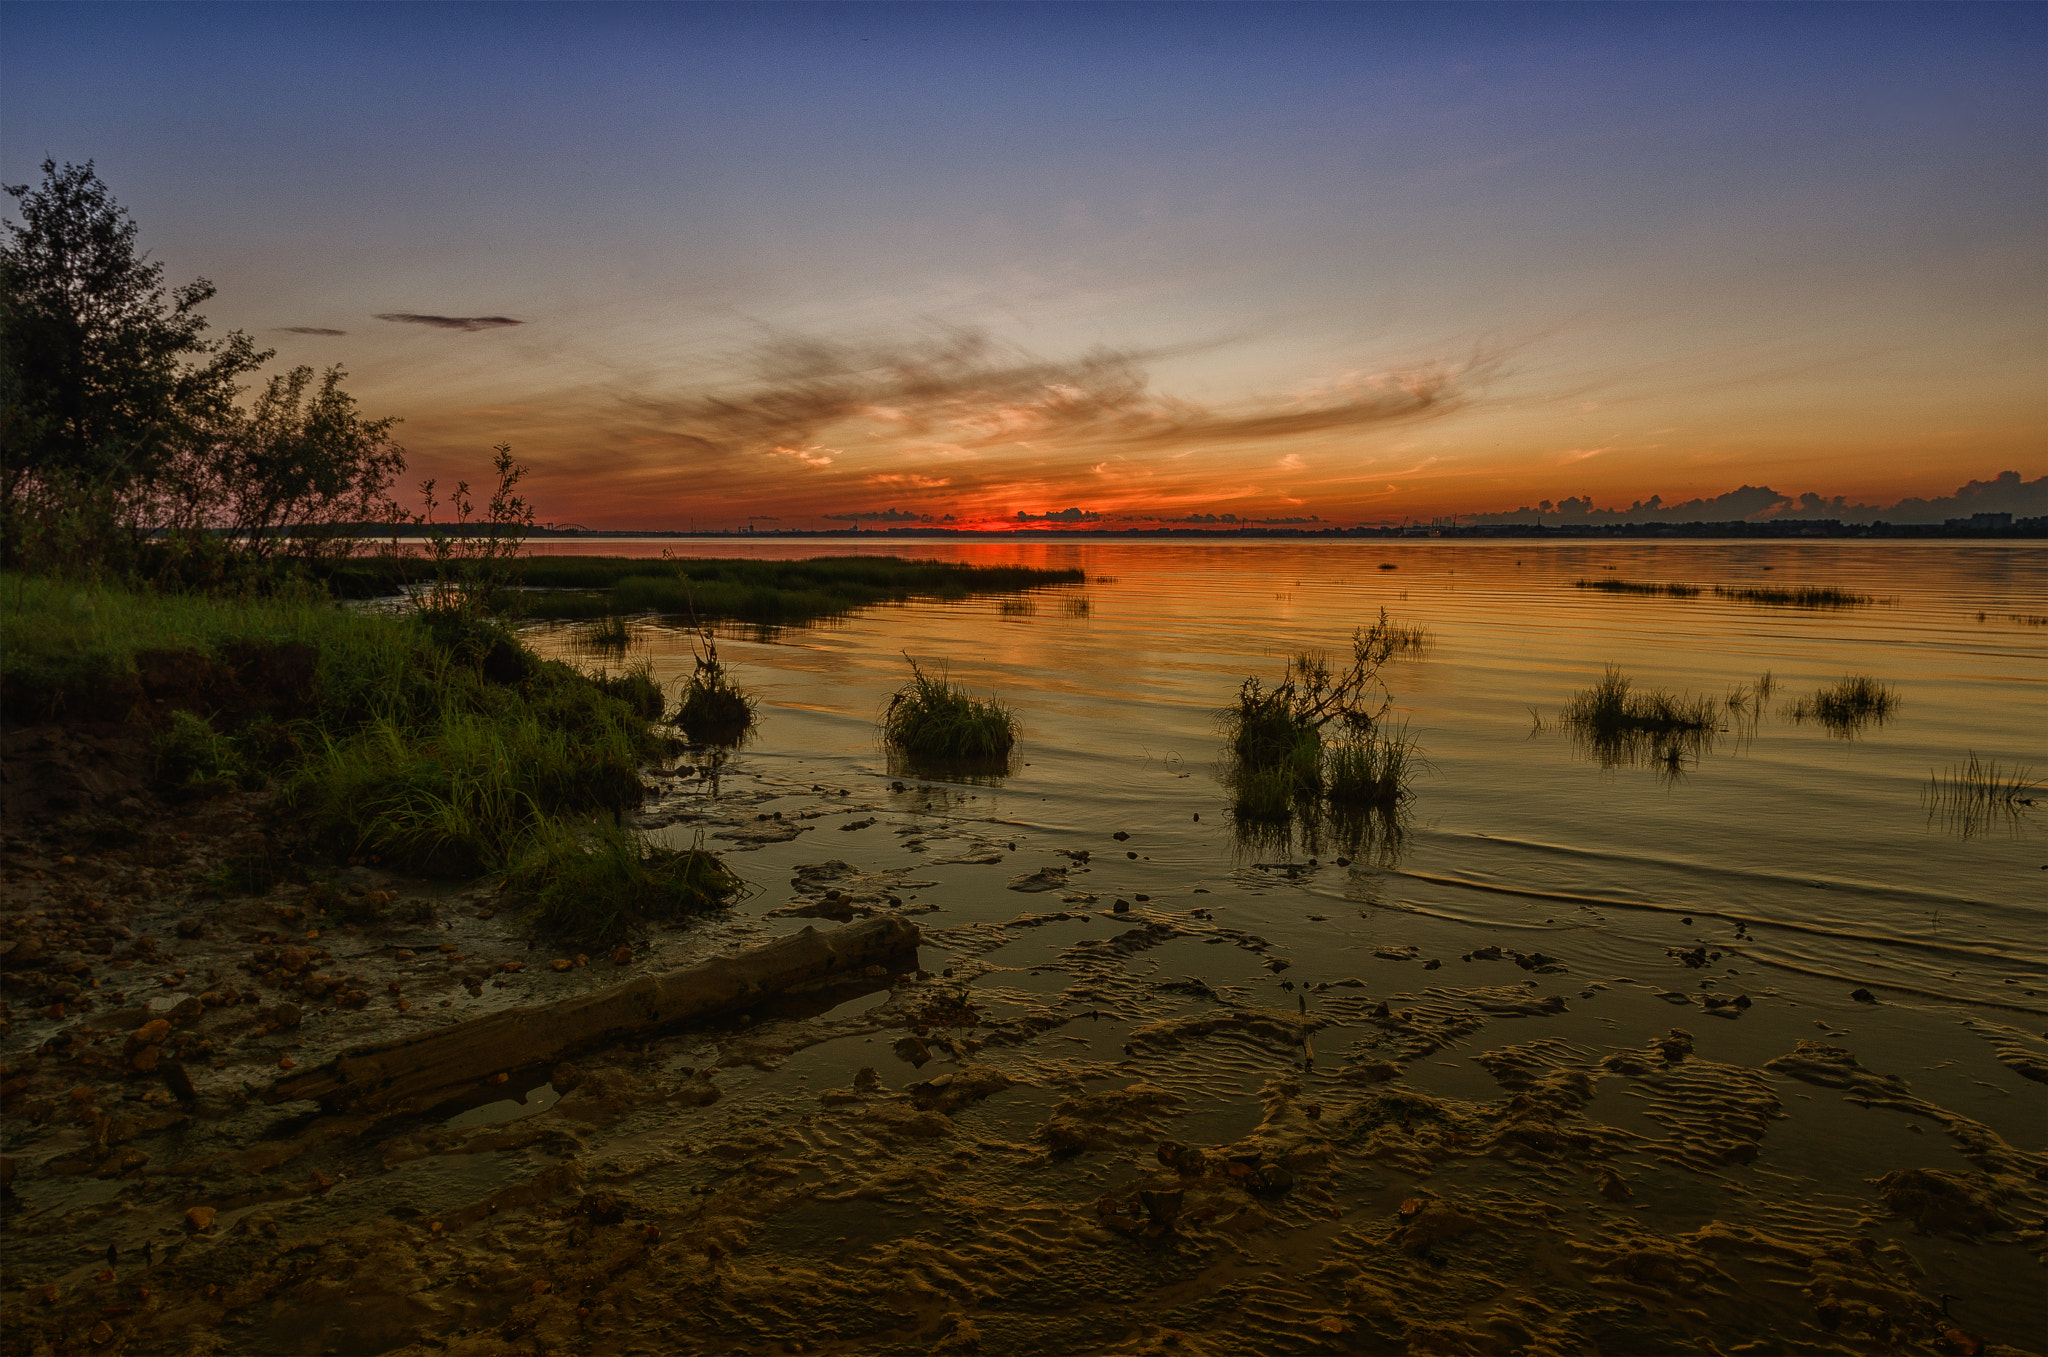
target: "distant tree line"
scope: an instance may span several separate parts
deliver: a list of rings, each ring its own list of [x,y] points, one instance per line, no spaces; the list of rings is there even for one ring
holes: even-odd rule
[[[274,357],[239,330],[213,338],[200,308],[217,290],[204,278],[167,290],[162,265],[137,249],[137,227],[88,163],[61,167],[45,160],[41,185],[5,185],[19,212],[0,241],[0,564],[10,568],[154,575],[191,585],[223,580],[291,560],[309,562],[351,553],[359,542],[343,525],[408,520],[389,492],[406,465],[405,450],[390,436],[395,418],[366,419],[343,387],[344,369],[300,366],[267,378],[247,401],[243,381]]]

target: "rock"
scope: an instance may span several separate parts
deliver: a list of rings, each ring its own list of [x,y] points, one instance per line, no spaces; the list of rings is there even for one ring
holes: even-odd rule
[[[558,973],[565,972],[573,968],[574,964],[569,958],[555,958],[550,964],[552,970]]]
[[[1618,1202],[1632,1199],[1633,1191],[1629,1184],[1611,1169],[1605,1169],[1602,1173],[1599,1183],[1599,1189],[1602,1195],[1609,1200]]]
[[[923,1039],[913,1036],[907,1036],[896,1041],[892,1048],[897,1056],[916,1067],[920,1067],[932,1058],[928,1045]]]
[[[627,945],[621,945],[614,952],[612,958],[613,964],[617,966],[625,966],[630,964],[633,958],[631,946]]]
[[[277,1005],[272,1015],[272,1020],[281,1028],[296,1028],[302,1022],[302,1013],[297,1005],[289,1002]]]
[[[1859,988],[1851,992],[1849,997],[1856,1002],[1870,1004],[1876,1004],[1879,1000],[1866,988]]]
[[[1111,835],[1114,840],[1120,842],[1128,841],[1131,836],[1127,832],[1119,831]]]
[[[193,1206],[184,1213],[189,1227],[193,1232],[202,1233],[211,1229],[217,1216],[216,1208],[207,1206]]]
[[[152,1020],[131,1033],[127,1039],[126,1050],[131,1053],[143,1047],[159,1045],[168,1037],[171,1031],[171,1024],[168,1019],[160,1017]]]
[[[1008,889],[1023,892],[1040,892],[1064,888],[1067,884],[1067,869],[1046,866],[1033,873],[1015,878],[1008,884]]]

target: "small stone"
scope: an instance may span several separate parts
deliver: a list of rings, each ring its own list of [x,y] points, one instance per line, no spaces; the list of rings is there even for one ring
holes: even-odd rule
[[[1878,1002],[1875,996],[1866,988],[1859,988],[1851,992],[1849,997],[1854,1001],[1861,1003],[1874,1004]]]
[[[615,951],[612,957],[613,964],[617,966],[624,966],[630,964],[632,960],[632,948],[628,945],[621,945]]]
[[[193,1206],[184,1213],[190,1228],[195,1232],[204,1232],[211,1229],[218,1213],[215,1208],[207,1206]]]
[[[1120,842],[1126,841],[1131,837],[1127,832],[1119,831],[1112,835],[1113,839]]]
[[[565,972],[574,967],[574,962],[566,958],[556,958],[550,962],[551,969],[557,973]]]

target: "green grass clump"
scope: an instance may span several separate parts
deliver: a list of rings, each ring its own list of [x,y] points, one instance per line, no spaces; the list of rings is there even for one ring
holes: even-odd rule
[[[1573,581],[1576,588],[1610,593],[1685,598],[1697,597],[1702,591],[1699,586],[1683,583],[1643,582],[1604,578],[1599,580],[1583,579]]]
[[[542,661],[493,624],[341,608],[316,597],[256,599],[194,596],[10,575],[0,580],[8,646],[0,660],[0,690],[12,719],[141,717],[159,725],[155,743],[159,778],[171,791],[202,795],[273,776],[285,782],[285,805],[326,851],[432,874],[464,875],[503,866],[531,828],[549,817],[627,812],[643,798],[639,769],[668,743],[649,726],[662,695],[645,670],[594,679],[558,662]],[[281,673],[297,686],[289,694],[276,691]]]
[[[1683,772],[1686,758],[1695,758],[1709,745],[1718,729],[1718,703],[1707,697],[1681,697],[1661,691],[1637,691],[1632,680],[1610,665],[1598,684],[1575,695],[1561,713],[1561,723],[1590,748],[1600,765],[1611,768],[1645,761],[1674,776]]]
[[[643,721],[652,722],[660,720],[665,709],[665,700],[662,687],[653,677],[651,661],[643,660],[616,675],[602,669],[589,676],[592,683],[602,692],[622,702]]]
[[[907,755],[920,758],[982,762],[1006,759],[1015,745],[1020,726],[1014,714],[996,698],[976,698],[962,686],[955,685],[942,673],[936,678],[926,674],[913,659],[911,680],[894,694],[881,720],[884,743]]]
[[[681,850],[656,845],[641,834],[614,821],[573,822],[544,819],[527,835],[507,876],[507,890],[525,906],[529,919],[540,930],[563,941],[594,946],[605,945],[652,922],[669,921],[723,909],[745,890],[744,883],[714,855],[697,846]]]
[[[1285,823],[1294,816],[1298,786],[1294,770],[1286,766],[1244,768],[1232,781],[1233,813],[1239,820],[1265,824]]]
[[[675,722],[692,743],[725,746],[737,744],[754,726],[757,719],[757,701],[735,683],[719,660],[713,635],[707,630],[701,633],[702,649],[696,656],[693,674],[683,688]]]
[[[608,613],[578,633],[575,644],[584,649],[600,651],[623,651],[629,648],[631,641],[631,632],[624,618]]]
[[[1590,735],[1611,738],[1634,734],[1693,733],[1717,729],[1712,701],[1704,698],[1684,698],[1660,691],[1636,691],[1631,679],[1610,665],[1598,684],[1574,696],[1562,714],[1566,725]]]
[[[518,606],[526,616],[567,621],[648,612],[706,620],[738,620],[766,626],[802,625],[876,605],[920,598],[964,598],[974,594],[1010,594],[1051,585],[1085,583],[1084,571],[1016,566],[981,566],[894,557],[830,557],[795,560],[721,559],[658,559],[585,556],[526,557]],[[404,561],[360,560],[335,567],[337,591],[362,596],[398,590],[409,567]]]
[[[1881,724],[1893,714],[1899,701],[1896,691],[1888,685],[1867,676],[1848,676],[1795,703],[1791,714],[1794,721],[1817,720],[1833,733],[1847,736],[1868,725]]]
[[[1364,730],[1349,730],[1327,750],[1322,777],[1327,798],[1335,806],[1386,809],[1397,807],[1409,796],[1408,781],[1421,764],[1418,746],[1404,728],[1390,729],[1383,723]]]
[[[1729,588],[1716,585],[1713,592],[1718,597],[1770,606],[1788,606],[1820,609],[1870,606],[1878,601],[1875,597],[1831,586],[1767,587]]]

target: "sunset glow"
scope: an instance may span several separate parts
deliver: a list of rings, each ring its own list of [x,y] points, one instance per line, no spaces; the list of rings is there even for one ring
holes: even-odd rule
[[[286,364],[345,365],[366,411],[400,416],[414,476],[478,476],[496,442],[517,448],[543,521],[630,528],[1376,523],[1518,510],[1583,497],[1599,510],[1772,489],[1763,514],[1941,499],[1968,482],[2046,474],[2043,15],[2039,7],[509,7],[10,6],[0,105],[5,182],[31,181],[42,158],[95,162],[173,278],[211,277],[216,329],[246,329]]]

